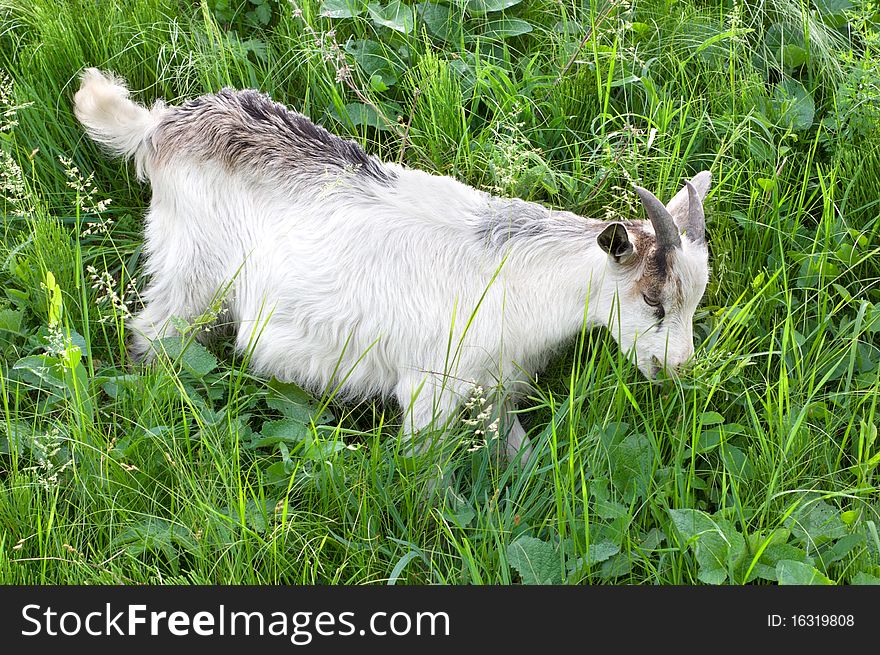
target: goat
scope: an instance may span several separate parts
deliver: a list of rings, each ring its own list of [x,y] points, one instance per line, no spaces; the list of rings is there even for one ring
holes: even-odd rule
[[[176,334],[171,317],[190,320],[204,313],[221,289],[229,289],[225,301],[236,332],[236,349],[248,353],[255,373],[321,390],[337,385],[342,398],[395,397],[404,410],[407,436],[451,419],[475,385],[504,388],[512,393],[498,409],[509,458],[529,458],[527,435],[513,411],[516,389],[545,363],[550,353],[586,327],[604,325],[646,377],[655,378],[661,369],[673,370],[693,355],[692,320],[709,278],[703,202],[712,180],[708,170],[695,175],[666,206],[648,190],[635,187],[648,218],[606,223],[521,200],[493,196],[450,178],[384,162],[254,90],[223,90],[170,107],[159,101],[149,109],[132,101],[124,82],[93,68],[83,71],[74,112],[92,139],[115,155],[134,159],[140,179],[149,178],[153,196],[145,221],[146,271],[150,277],[143,310],[130,323],[132,357],[148,356],[154,339]]]

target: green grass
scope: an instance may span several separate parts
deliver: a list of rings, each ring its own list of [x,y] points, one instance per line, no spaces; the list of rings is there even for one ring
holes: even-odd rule
[[[2,210],[0,332],[0,579],[6,583],[606,583],[629,584],[880,582],[877,409],[880,380],[880,219],[880,45],[876,9],[858,0],[844,14],[837,3],[775,0],[756,5],[723,1],[592,3],[527,0],[485,15],[456,0],[372,15],[360,0],[323,3],[353,17],[323,17],[319,0],[193,3],[170,0],[0,0],[0,185]],[[212,347],[168,342],[169,357],[150,367],[132,366],[125,354],[124,314],[137,310],[141,259],[141,217],[150,196],[128,165],[105,157],[85,136],[72,115],[71,99],[82,66],[109,68],[127,79],[138,100],[177,102],[227,85],[259,88],[384,158],[456,178],[481,188],[603,218],[639,216],[631,182],[669,198],[687,175],[711,167],[715,182],[706,207],[713,275],[695,319],[696,363],[680,377],[663,385],[647,384],[603,332],[584,333],[555,358],[523,405],[522,419],[536,446],[526,471],[506,467],[468,424],[455,426],[442,456],[454,476],[430,504],[422,499],[437,465],[403,456],[399,408],[375,402],[344,404],[252,376],[222,337]]]

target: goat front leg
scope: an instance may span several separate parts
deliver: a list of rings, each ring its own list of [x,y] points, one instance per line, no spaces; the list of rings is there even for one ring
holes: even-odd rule
[[[527,464],[531,457],[533,450],[525,430],[514,412],[515,408],[512,400],[506,399],[501,405],[499,429],[502,436],[506,435],[505,452],[509,463],[518,463],[523,467]]]
[[[452,389],[439,385],[429,377],[407,377],[399,382],[396,391],[397,398],[404,411],[404,436],[411,457],[423,454],[433,447],[445,432],[449,422],[460,402],[460,396]]]
[[[427,465],[429,469],[420,492],[423,503],[427,503],[433,497],[453,484],[448,469],[444,470],[445,458],[441,447],[449,422],[460,404],[460,397],[452,390],[444,387],[436,388],[431,378],[423,378],[407,377],[398,384],[396,395],[404,411],[404,442],[401,454],[410,462],[404,466],[412,470]],[[421,459],[420,465],[415,463]]]

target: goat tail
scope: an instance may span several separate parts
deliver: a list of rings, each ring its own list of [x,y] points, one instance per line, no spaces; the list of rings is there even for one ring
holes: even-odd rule
[[[161,120],[161,115],[164,111],[164,105],[160,102],[149,109],[129,99],[129,91],[124,82],[111,74],[102,72],[96,68],[87,68],[81,75],[81,85],[74,97],[74,109],[76,117],[83,125],[91,138],[115,155],[135,159],[139,178],[143,178],[148,148],[148,137]]]

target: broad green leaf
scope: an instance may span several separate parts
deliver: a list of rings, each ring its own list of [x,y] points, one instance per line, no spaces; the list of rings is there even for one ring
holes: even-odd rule
[[[403,63],[397,55],[373,40],[362,39],[349,41],[344,47],[345,51],[350,54],[365,75],[369,79],[378,74],[385,86],[390,87],[395,85],[404,67]]]
[[[880,332],[880,304],[869,303],[868,310],[865,319],[866,327],[869,332],[874,333]]]
[[[565,35],[583,35],[585,32],[583,25],[577,21],[569,19],[565,21],[558,21],[553,28],[554,31]]]
[[[408,564],[414,559],[422,556],[421,552],[417,550],[410,550],[405,555],[400,558],[393,568],[389,576],[387,584],[390,586],[396,585],[399,579],[401,574]]]
[[[12,368],[12,377],[43,391],[48,393],[42,400],[50,406],[65,400],[69,401],[75,409],[85,412],[89,418],[93,418],[93,408],[88,391],[88,375],[80,360],[81,356],[78,347],[70,346],[63,360],[57,356],[44,354],[25,357],[17,361]]]
[[[351,18],[361,15],[365,9],[363,0],[322,0],[320,11],[320,15],[329,18]]]
[[[762,553],[758,563],[754,567],[749,581],[756,577],[775,582],[777,581],[776,564],[782,560],[794,560],[804,562],[812,565],[813,559],[807,556],[804,550],[787,543],[771,543]]]
[[[794,131],[803,131],[808,129],[813,125],[815,114],[815,104],[811,95],[800,82],[790,79],[786,79],[777,84],[774,93],[774,97],[780,116],[780,121],[784,124],[789,125]]]
[[[393,0],[384,6],[377,3],[371,3],[366,7],[375,24],[383,26],[404,34],[408,34],[413,31],[415,24],[415,17],[413,8],[400,2],[400,0]]]
[[[259,437],[255,435],[249,447],[261,447],[272,446],[280,442],[295,443],[299,443],[303,441],[309,433],[308,427],[302,422],[295,419],[286,418],[281,420],[267,421],[263,424]]]
[[[694,548],[699,569],[697,578],[708,584],[721,584],[727,580],[731,571],[744,562],[746,551],[744,538],[729,521],[712,517],[705,513],[694,509],[667,510],[673,524],[686,543]]]
[[[754,533],[746,535],[746,539],[749,550],[755,552],[765,543],[764,549],[774,545],[787,543],[791,533],[788,528],[783,527],[772,530],[769,534],[763,533]],[[796,559],[792,557],[784,557],[781,559]]]
[[[305,441],[303,447],[295,454],[305,459],[316,461],[322,461],[331,460],[335,454],[340,452],[346,449],[345,444],[339,441],[335,441],[315,440],[309,439]]]
[[[728,444],[724,444],[721,449],[721,458],[727,471],[734,477],[744,481],[751,479],[754,475],[754,470],[746,454],[741,449]]]
[[[604,580],[612,580],[626,576],[631,573],[634,556],[632,552],[622,552],[612,556],[612,557],[601,563],[599,575]]]
[[[489,21],[482,29],[482,37],[489,39],[502,39],[529,33],[533,30],[533,26],[527,21],[521,19],[511,18],[501,18],[501,19]]]
[[[695,449],[696,453],[706,453],[717,447],[722,441],[722,431],[717,429],[704,430],[699,436]]]
[[[248,53],[252,53],[259,61],[266,62],[268,59],[268,51],[265,41],[258,39],[248,39],[239,42],[239,44],[246,58]]]
[[[443,514],[445,518],[453,523],[460,528],[466,528],[473,520],[476,516],[475,510],[468,504],[462,503],[461,505],[455,508],[447,508]]]
[[[135,374],[120,374],[107,377],[101,378],[101,387],[107,395],[114,399],[118,398],[121,391],[133,392],[137,391],[140,379],[140,376]]]
[[[68,336],[70,344],[79,348],[82,354],[88,355],[90,348],[84,337],[75,330],[69,330]]]
[[[640,546],[640,549],[646,551],[651,551],[657,549],[664,540],[666,540],[666,535],[660,528],[652,528],[642,539]]]
[[[776,180],[773,178],[757,178],[757,182],[763,191],[767,193],[771,192],[776,186]]]
[[[280,411],[285,412],[285,404],[300,405],[308,405],[314,402],[313,397],[299,386],[294,383],[284,382],[273,377],[268,384],[269,393],[267,403],[269,406]]]
[[[649,23],[639,22],[631,22],[630,27],[637,35],[641,37],[645,37],[651,35],[655,33],[655,27]]]
[[[269,383],[269,392],[267,400],[267,405],[283,414],[288,418],[305,425],[311,422],[320,425],[328,423],[334,420],[333,414],[325,410],[320,412],[316,401],[305,391],[296,384],[282,382],[274,378]]]
[[[611,500],[603,498],[597,498],[596,503],[595,512],[600,518],[607,519],[614,519],[629,516],[629,508],[621,503]]]
[[[45,290],[48,296],[48,323],[50,327],[58,324],[61,320],[63,316],[63,301],[60,286],[56,283],[56,279],[51,271],[45,272],[44,284]]]
[[[387,122],[381,117],[373,106],[362,103],[353,102],[345,105],[343,109],[345,116],[341,115],[334,109],[329,112],[330,116],[336,120],[344,124],[350,124],[355,127],[360,126],[366,126],[385,131],[392,129]],[[392,103],[383,103],[382,107],[389,121],[393,121],[396,117],[401,114],[402,110]]]
[[[711,411],[700,413],[699,422],[704,426],[710,426],[724,423],[724,417],[717,412]]]
[[[558,584],[562,582],[561,565],[561,557],[559,551],[554,545],[536,538],[525,535],[521,535],[507,547],[507,556],[508,562],[520,575],[523,584],[531,585],[542,584]]]
[[[268,3],[262,3],[256,5],[253,12],[254,16],[261,25],[268,25],[271,20],[272,14],[272,10]]]
[[[163,554],[172,564],[176,563],[180,551],[193,551],[196,547],[196,543],[191,534],[190,530],[183,526],[161,518],[151,517],[128,527],[119,534],[115,541],[116,546],[123,546],[130,555],[137,556],[159,552]]]
[[[609,86],[613,88],[634,84],[639,82],[642,80],[638,75],[630,74],[613,80]]]
[[[610,481],[606,478],[596,478],[590,485],[590,495],[596,500],[595,512],[598,517],[605,519],[616,519],[629,516],[629,508],[624,504],[611,499],[611,493],[609,490]],[[596,540],[595,534],[592,539]]]
[[[448,62],[449,67],[461,79],[462,94],[466,97],[471,94],[476,84],[476,76],[473,62],[473,57],[468,62],[463,59],[454,59]]]
[[[502,11],[519,4],[523,0],[468,0],[467,5],[467,11],[472,15],[477,16],[481,16],[488,13]]]
[[[167,337],[159,340],[159,347],[174,361],[179,361],[185,370],[197,378],[202,378],[217,368],[219,360],[202,345],[194,341],[186,341],[180,337]]]
[[[703,430],[699,437],[696,449],[699,452],[704,452],[713,449],[726,440],[725,438],[740,434],[744,431],[744,427],[738,424],[732,423],[714,426],[707,430]]]
[[[654,448],[649,438],[642,434],[637,433],[626,435],[616,428],[611,431],[607,428],[602,432],[601,439],[606,448],[612,480],[617,491],[625,502],[630,502],[638,498],[644,498],[647,493],[647,487],[654,459]]]
[[[25,357],[19,360],[14,364],[12,369],[14,377],[24,381],[36,387],[46,388],[46,386],[62,391],[66,386],[62,370],[58,359],[48,355],[42,354]]]
[[[803,32],[785,24],[775,23],[766,30],[764,41],[766,46],[772,55],[779,64],[789,69],[801,66],[809,61],[809,54],[805,46]]]
[[[708,483],[704,479],[698,475],[693,475],[695,476],[690,477],[690,483],[692,488],[699,490],[706,491],[709,487]]]
[[[857,585],[880,585],[880,577],[862,571],[858,571],[853,577],[850,584]]]
[[[609,559],[613,556],[620,552],[620,546],[612,541],[605,540],[597,543],[592,543],[589,545],[587,555],[578,559],[571,568],[572,571],[580,570],[588,566],[593,567]]]
[[[806,503],[789,518],[787,524],[791,527],[793,535],[810,551],[833,539],[839,539],[847,534],[847,530],[838,510],[821,499]]]
[[[847,11],[851,11],[854,5],[851,0],[815,0],[816,7],[820,16],[825,23],[835,28],[842,28],[848,21]]]
[[[383,79],[382,75],[378,73],[374,73],[369,80],[369,85],[372,90],[380,93],[386,91],[389,87]]]
[[[249,500],[242,505],[229,505],[222,512],[236,523],[259,533],[266,532],[274,521],[276,516],[283,511],[284,505],[275,500],[267,499],[261,501]]]
[[[28,293],[18,289],[8,288],[5,291],[6,297],[10,299],[16,306],[22,307],[27,306],[30,297]]]
[[[20,333],[24,312],[6,308],[1,310],[0,311],[0,330],[4,330],[16,333]]]
[[[780,585],[833,585],[834,582],[822,574],[814,567],[801,561],[791,560],[780,560],[776,566],[777,579]]]
[[[848,534],[838,540],[830,547],[823,551],[819,557],[825,565],[842,560],[858,547],[864,545],[866,537],[862,534]]]
[[[459,39],[462,29],[462,24],[457,15],[453,14],[449,7],[433,2],[421,2],[416,5],[417,12],[424,23],[430,35],[447,42],[454,42]]]
[[[822,16],[841,14],[854,8],[851,0],[815,0],[815,4],[818,11]]]
[[[191,380],[187,380],[186,378],[181,378],[180,383],[183,396],[186,399],[198,409],[201,415],[204,415],[212,410],[204,397],[201,390],[196,389]]]
[[[0,421],[0,429],[3,435],[0,439],[0,454],[8,454],[15,453],[20,455],[26,446],[30,446],[33,441],[34,432],[32,428],[26,424],[16,421],[9,422],[8,424],[4,421]]]
[[[285,484],[289,481],[291,472],[287,464],[283,461],[279,461],[274,463],[264,471],[266,484]]]
[[[808,62],[810,58],[807,49],[798,45],[793,45],[789,44],[783,46],[781,51],[782,55],[782,64],[791,68],[796,68],[805,64]]]
[[[620,545],[626,541],[630,525],[632,520],[631,516],[628,512],[627,514],[615,518],[611,521],[593,524],[590,530],[590,535],[591,543],[598,544],[605,542],[610,542]]]

